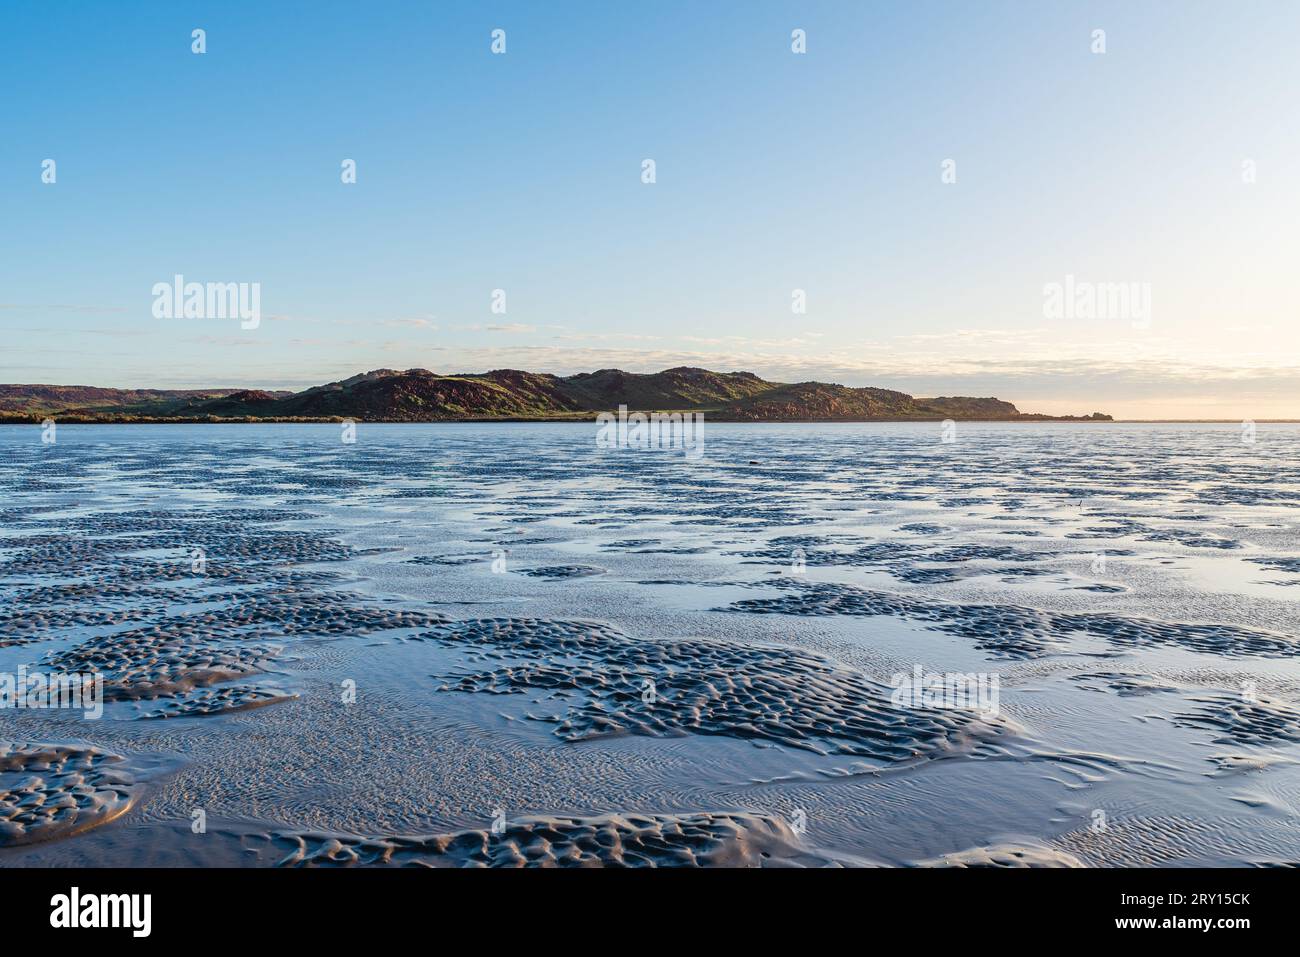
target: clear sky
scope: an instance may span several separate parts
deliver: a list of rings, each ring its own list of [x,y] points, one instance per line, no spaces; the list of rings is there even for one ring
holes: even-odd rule
[[[1298,2],[773,2],[730,0],[627,2],[60,2],[8,1],[0,12],[0,381],[126,386],[299,388],[380,367],[462,372],[508,367],[563,373],[611,367],[645,372],[682,364],[937,394],[995,395],[1037,412],[1108,411],[1124,417],[1300,418],[1300,62]],[[179,273],[192,282],[260,282],[262,321],[255,330],[228,319],[155,319],[152,288]],[[1043,286],[1076,283],[1143,283],[1152,303],[1146,319],[1048,316]],[[506,54],[491,53],[491,31],[506,30]],[[791,52],[793,29],[806,30],[807,54]],[[356,160],[357,183],[341,183],[343,160]],[[193,29],[206,30],[206,54],[191,52]],[[806,290],[807,313],[792,312],[792,290]],[[492,290],[506,290],[506,314],[492,312]],[[656,183],[642,183],[642,160],[656,161]],[[56,182],[42,183],[43,160],[56,160]],[[946,159],[955,161],[956,183],[941,181]],[[1092,53],[1096,29],[1105,30],[1105,53]]]

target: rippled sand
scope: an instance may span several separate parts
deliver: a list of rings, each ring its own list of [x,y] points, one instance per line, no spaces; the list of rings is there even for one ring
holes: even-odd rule
[[[99,721],[75,711],[0,710],[0,864],[566,866],[947,866],[1270,865],[1300,862],[1300,537],[1300,427],[1260,426],[1252,446],[1231,426],[962,425],[949,445],[937,425],[709,426],[703,461],[671,451],[597,450],[587,424],[360,426],[353,446],[332,426],[67,426],[46,446],[37,427],[0,427],[0,671],[98,672],[106,704]],[[896,694],[896,678],[919,670],[996,677],[996,709],[930,707]]]

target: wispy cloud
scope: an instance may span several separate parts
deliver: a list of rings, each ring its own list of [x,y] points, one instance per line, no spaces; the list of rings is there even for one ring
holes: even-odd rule
[[[53,311],[99,313],[126,313],[132,311],[125,307],[112,305],[76,304],[30,304],[0,303],[0,310],[43,311]]]

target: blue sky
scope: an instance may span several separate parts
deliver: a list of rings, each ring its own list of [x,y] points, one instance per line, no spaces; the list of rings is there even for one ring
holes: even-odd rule
[[[6,4],[0,16],[0,210],[6,226],[0,235],[0,381],[162,387],[221,386],[301,387],[379,367],[466,371],[511,367],[563,373],[613,366],[645,372],[680,364],[901,388],[915,394],[999,395],[1031,410],[1185,417],[1300,417],[1300,341],[1295,273],[1300,138],[1294,123],[1300,5],[1287,2],[978,3],[974,2],[420,3],[72,2]],[[233,319],[155,319],[151,287],[179,273],[194,282],[260,282],[262,323],[246,331]],[[1044,316],[1044,284],[1078,281],[1146,284],[1152,300],[1148,322]],[[490,53],[494,28],[506,30],[507,54]],[[807,31],[807,54],[790,52],[794,28]],[[191,53],[192,29],[207,31],[207,53]],[[357,183],[340,183],[342,160],[356,160]],[[491,312],[492,289],[506,290],[506,314]],[[791,312],[792,290],[806,290],[807,313]],[[641,183],[641,162],[655,160],[657,182]],[[1106,30],[1106,53],[1091,53],[1093,30]],[[40,181],[46,158],[57,161],[57,182]],[[943,160],[956,161],[957,182],[941,182]]]

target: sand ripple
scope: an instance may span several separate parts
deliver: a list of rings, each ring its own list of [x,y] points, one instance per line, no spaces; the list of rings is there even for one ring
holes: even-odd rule
[[[1192,699],[1202,706],[1193,712],[1175,716],[1173,720],[1178,724],[1221,732],[1213,741],[1220,744],[1266,745],[1300,741],[1300,710],[1280,701],[1261,697],[1252,701],[1240,696],[1221,695]]]
[[[113,767],[122,757],[101,750],[67,745],[11,743],[0,742],[0,846],[23,844],[76,834],[111,820],[128,810],[134,800],[133,781],[129,776]]]
[[[1296,640],[1284,634],[1224,624],[1180,624],[1114,614],[1054,612],[1009,605],[937,603],[903,595],[837,584],[785,582],[798,591],[778,597],[738,600],[724,611],[803,616],[894,616],[926,622],[943,631],[974,639],[977,647],[1001,657],[1021,659],[1039,657],[1066,649],[1065,637],[1072,633],[1101,638],[1119,646],[1168,645],[1220,656],[1292,657],[1300,653]]]
[[[814,752],[856,755],[893,763],[968,751],[983,743],[1015,735],[1017,728],[1006,719],[965,711],[906,708],[891,703],[889,689],[821,656],[795,649],[698,639],[643,641],[599,623],[497,618],[455,622],[421,636],[425,639],[488,646],[496,656],[522,659],[496,669],[452,677],[442,686],[444,690],[506,694],[546,692],[569,706],[556,718],[556,735],[571,742],[624,733],[654,736],[701,734],[765,740]]]
[[[789,826],[778,818],[746,813],[702,813],[679,815],[624,814],[595,817],[535,817],[507,823],[499,835],[488,829],[466,830],[430,836],[376,838],[282,833],[261,836],[248,842],[256,852],[268,846],[283,854],[278,866],[303,867],[367,865],[449,867],[803,867],[850,866],[859,862],[833,858],[804,848]]]
[[[915,862],[912,866],[934,868],[988,868],[1009,869],[1032,868],[1082,868],[1086,866],[1080,859],[1065,851],[1037,842],[1008,842],[973,848]]]

